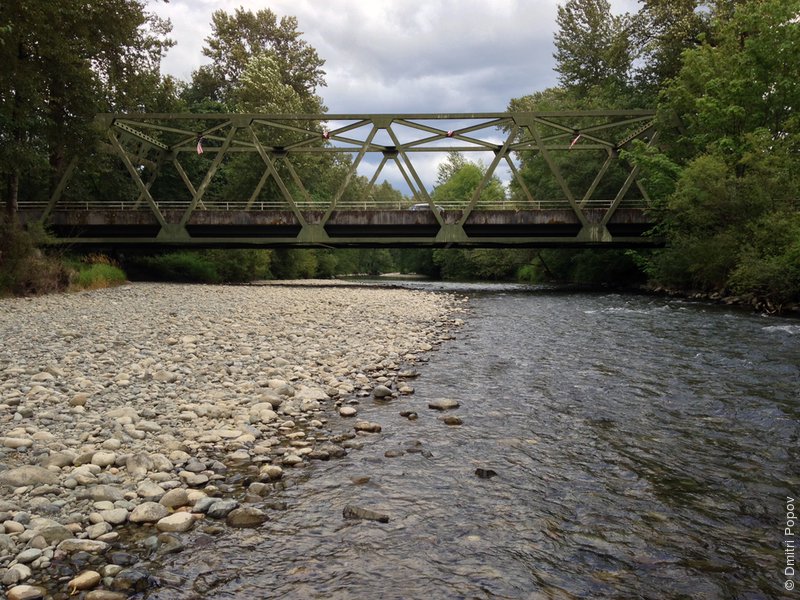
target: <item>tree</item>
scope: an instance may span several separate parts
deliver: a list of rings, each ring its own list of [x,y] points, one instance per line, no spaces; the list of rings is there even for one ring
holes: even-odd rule
[[[635,47],[634,55],[639,66],[635,70],[634,77],[638,93],[648,104],[656,101],[662,85],[678,74],[682,65],[682,54],[685,50],[699,46],[703,38],[707,38],[711,31],[708,6],[703,0],[641,0],[641,9],[632,19],[633,43]]]
[[[153,102],[153,90],[163,89],[159,68],[161,57],[172,42],[166,38],[171,24],[145,12],[145,0],[119,0],[88,3],[76,0],[65,0],[55,3],[44,0],[7,0],[0,5],[0,99],[0,175],[5,181],[2,191],[8,211],[14,212],[20,198],[46,196],[65,168],[67,156],[93,147],[92,121],[95,113],[143,109]]]
[[[431,195],[433,202],[437,204],[454,204],[465,205],[470,201],[486,175],[487,167],[467,161],[458,152],[450,152],[447,161],[439,166],[437,184]],[[488,180],[481,191],[479,201],[487,203],[502,202],[505,198],[505,191],[501,182],[494,174]]]
[[[555,38],[557,70],[563,87],[574,91],[580,97],[599,90],[620,94],[628,88],[632,63],[632,53],[630,35],[631,21],[627,15],[617,16],[612,14],[608,0],[567,0],[566,4],[558,6],[557,21],[558,28]]]
[[[239,8],[231,15],[223,11],[215,11],[212,16],[212,35],[207,38],[203,54],[212,60],[212,64],[202,67],[193,74],[193,84],[194,98],[204,97],[225,103],[230,102],[242,84],[242,77],[249,67],[252,78],[257,71],[270,70],[270,76],[277,74],[282,84],[293,89],[297,98],[301,99],[303,112],[319,112],[322,105],[321,100],[316,94],[317,88],[325,85],[323,63],[315,49],[302,39],[296,18],[289,16],[279,19],[273,11],[265,8],[256,12]],[[272,64],[266,64],[264,55],[271,57]],[[260,62],[255,66],[251,63],[254,59]]]
[[[681,130],[666,138],[667,157],[659,161],[649,160],[644,169],[646,177],[675,181],[674,192],[667,196],[663,230],[672,246],[654,255],[647,265],[651,276],[662,285],[723,293],[732,290],[753,294],[768,301],[782,303],[799,296],[795,270],[778,268],[792,264],[797,255],[797,216],[800,205],[800,162],[796,140],[800,123],[795,112],[800,103],[800,65],[795,57],[800,43],[800,0],[766,0],[759,2],[721,2],[719,11],[713,12],[711,40],[685,52],[682,68],[664,92],[661,113],[676,114],[682,123]]]

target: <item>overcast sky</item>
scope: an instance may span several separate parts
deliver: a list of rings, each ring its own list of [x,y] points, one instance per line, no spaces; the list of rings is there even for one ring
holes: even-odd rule
[[[163,62],[163,71],[186,81],[198,66],[208,61],[200,51],[210,31],[211,13],[220,9],[231,13],[242,4],[249,9],[269,8],[279,16],[296,16],[304,38],[325,61],[327,87],[318,90],[331,113],[440,112],[492,112],[505,110],[510,100],[557,84],[557,75],[553,71],[553,38],[558,0],[248,0],[149,0],[150,10],[173,21],[172,37],[177,43]],[[635,9],[636,0],[611,0],[616,13]]]

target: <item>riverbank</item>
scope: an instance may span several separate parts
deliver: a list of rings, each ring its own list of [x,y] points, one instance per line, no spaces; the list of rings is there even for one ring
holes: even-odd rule
[[[46,593],[58,599],[84,589],[89,600],[121,598],[152,585],[147,572],[135,566],[141,553],[161,554],[182,550],[181,532],[204,527],[211,535],[227,527],[255,527],[269,519],[281,519],[269,507],[269,493],[312,462],[344,455],[381,424],[358,421],[359,401],[374,395],[412,395],[413,364],[453,334],[463,302],[455,295],[304,281],[302,286],[273,285],[227,286],[136,284],[92,292],[0,300],[0,421],[4,433],[0,441],[0,577],[10,598],[33,598]],[[244,501],[234,500],[232,491],[246,487]]]

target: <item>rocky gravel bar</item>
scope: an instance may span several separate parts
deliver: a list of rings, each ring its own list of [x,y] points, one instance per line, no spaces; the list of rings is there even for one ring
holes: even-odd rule
[[[340,457],[358,446],[358,437],[379,435],[382,425],[358,419],[359,402],[372,397],[384,399],[413,393],[414,363],[446,339],[459,324],[464,300],[454,295],[403,289],[314,282],[280,285],[221,286],[154,284],[129,284],[115,289],[0,301],[0,580],[8,600],[57,599],[117,600],[146,591],[154,582],[138,564],[142,552],[156,555],[183,550],[182,534],[199,526],[212,533],[228,527],[256,527],[281,514],[270,510],[269,495],[291,480],[294,470],[310,467],[316,461]]]

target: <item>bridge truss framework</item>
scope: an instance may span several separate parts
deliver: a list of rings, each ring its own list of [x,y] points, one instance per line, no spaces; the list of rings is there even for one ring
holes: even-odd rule
[[[652,225],[645,209],[651,201],[635,167],[621,160],[620,153],[637,139],[650,146],[657,142],[654,111],[644,110],[446,114],[357,114],[279,115],[253,114],[106,114],[96,117],[105,150],[133,184],[130,198],[89,198],[75,182],[80,178],[82,159],[73,159],[46,205],[20,207],[28,220],[41,220],[50,225],[58,242],[93,244],[206,246],[509,246],[654,245],[660,241],[644,234]],[[471,196],[435,205],[425,175],[451,151],[481,158],[485,173]],[[340,174],[336,189],[326,199],[315,196],[302,164],[305,156],[334,153],[348,158],[339,162]],[[233,198],[218,194],[225,163],[243,155],[253,156],[254,188]],[[557,197],[544,198],[520,170],[519,158],[524,155],[544,161]],[[390,171],[407,185],[411,198],[405,201],[376,199],[378,180]],[[566,170],[581,155],[598,168],[588,189],[575,190]],[[516,185],[517,200],[487,198],[486,190],[501,168]],[[613,168],[620,183],[613,193],[598,196]],[[166,197],[158,182],[168,173],[181,189],[172,186]],[[428,210],[410,210],[411,204],[427,206]]]

